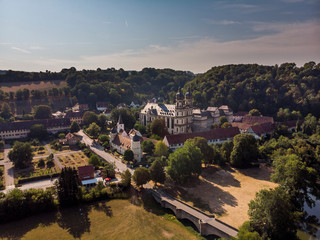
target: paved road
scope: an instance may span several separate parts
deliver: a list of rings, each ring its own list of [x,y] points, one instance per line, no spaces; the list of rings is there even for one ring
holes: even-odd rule
[[[90,147],[90,149],[98,155],[104,160],[111,163],[114,163],[119,172],[125,172],[128,168],[131,173],[135,172],[134,171],[126,166],[127,165],[123,163],[115,158],[110,154],[104,151],[104,148],[98,144],[94,144],[92,139],[90,139],[81,129],[77,134],[83,138],[80,140]]]
[[[61,169],[64,167],[62,165],[56,156],[55,154],[54,156],[54,160],[56,165]],[[49,152],[50,154],[54,154],[53,153],[51,149],[46,142],[43,142],[46,148]]]
[[[12,189],[15,187],[14,182],[14,170],[13,163],[9,160],[8,155],[9,151],[11,150],[11,146],[8,144],[5,145],[4,154],[4,160],[0,161],[0,165],[4,165],[4,173],[5,183],[6,189]]]

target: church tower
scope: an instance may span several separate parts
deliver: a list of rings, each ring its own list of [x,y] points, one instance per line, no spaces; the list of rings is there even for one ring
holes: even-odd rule
[[[140,141],[140,137],[136,134],[132,137],[131,142],[131,150],[133,151],[134,155],[134,159],[135,159],[139,162],[141,161],[142,155],[142,151]]]
[[[117,131],[118,133],[122,130],[125,131],[124,126],[124,124],[122,120],[121,114],[120,113],[119,118],[117,124]]]
[[[179,89],[176,95],[176,100],[175,117],[175,121],[174,134],[181,134],[191,132],[192,118],[192,104],[191,93],[187,92],[185,99],[179,87]]]

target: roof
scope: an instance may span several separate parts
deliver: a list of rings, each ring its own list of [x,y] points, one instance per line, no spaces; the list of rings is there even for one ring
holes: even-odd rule
[[[134,142],[140,141],[140,137],[135,133],[135,134],[132,139]]]
[[[68,133],[65,138],[69,140],[76,139],[78,138],[73,134],[71,133]]]
[[[96,102],[96,107],[98,108],[105,107],[109,107],[107,106],[111,103],[107,102]]]
[[[70,111],[66,113],[65,118],[82,118],[84,114],[84,112],[74,112]]]
[[[171,117],[175,116],[175,107],[177,107],[173,104],[165,104],[151,103],[147,103],[143,109],[142,108],[141,113],[143,113],[147,114],[147,113],[159,116],[171,116]]]
[[[48,128],[70,126],[70,119],[68,118],[60,118],[56,119],[43,119],[37,120],[21,121],[6,123],[0,124],[0,132],[5,131],[17,130],[21,130],[30,129],[31,126],[35,124],[42,124]]]
[[[263,124],[251,126],[252,131],[259,136],[263,134],[269,133],[273,132],[273,131],[275,128],[274,124],[270,123],[263,123]]]
[[[121,134],[117,134],[112,142],[112,143],[121,147],[124,149],[130,149],[131,147],[131,139],[128,137],[122,136]]]
[[[153,139],[145,137],[142,137],[142,141],[146,141],[147,140],[152,141],[154,145],[158,143],[158,140]]]
[[[82,180],[83,179],[87,177],[87,179],[89,175],[89,177],[93,175],[94,175],[94,169],[93,165],[88,165],[84,166],[79,166],[78,169],[79,176]]]
[[[250,116],[246,115],[245,117],[244,115],[242,122],[245,123],[252,124],[252,125],[256,123],[260,124],[262,123],[271,122],[269,123],[274,123],[274,121],[273,117],[263,116]]]
[[[299,121],[300,125],[303,123],[303,120],[289,120],[291,121],[281,122],[277,122],[277,125],[284,125],[288,127],[289,128],[296,127],[297,121]]]
[[[235,114],[233,115],[236,116],[244,116],[249,114],[249,112],[241,111],[240,111]]]
[[[197,132],[185,134],[170,135],[166,135],[165,137],[170,145],[183,143],[188,139],[192,139],[196,137],[203,137],[209,141],[210,140],[221,139],[232,138],[238,134],[240,133],[238,128],[236,127],[233,127],[229,128],[219,128],[213,129],[209,131],[203,132]]]
[[[254,125],[252,124],[240,122],[232,122],[232,127],[238,127],[240,129],[247,130],[252,126]]]

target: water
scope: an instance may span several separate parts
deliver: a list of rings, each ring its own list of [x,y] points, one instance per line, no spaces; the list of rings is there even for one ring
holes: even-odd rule
[[[313,208],[309,208],[306,203],[304,206],[306,211],[309,215],[315,215],[319,220],[320,223],[320,200],[316,200],[315,202],[315,206]],[[317,239],[320,239],[320,227],[318,227],[318,230],[316,234]],[[315,197],[312,198],[315,199]]]

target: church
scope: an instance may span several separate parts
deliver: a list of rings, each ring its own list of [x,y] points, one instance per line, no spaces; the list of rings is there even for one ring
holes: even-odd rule
[[[176,104],[170,104],[148,103],[144,106],[140,112],[140,123],[146,126],[151,123],[154,119],[161,118],[165,120],[165,123],[169,133],[174,135],[179,134],[185,134],[195,132],[201,132],[210,130],[214,122],[215,123],[219,123],[220,116],[225,116],[230,124],[233,120],[233,112],[228,106],[224,105],[220,107],[209,107],[205,110],[193,108],[192,101],[192,93],[188,90],[185,95],[183,95],[180,88],[179,89],[176,95]]]

